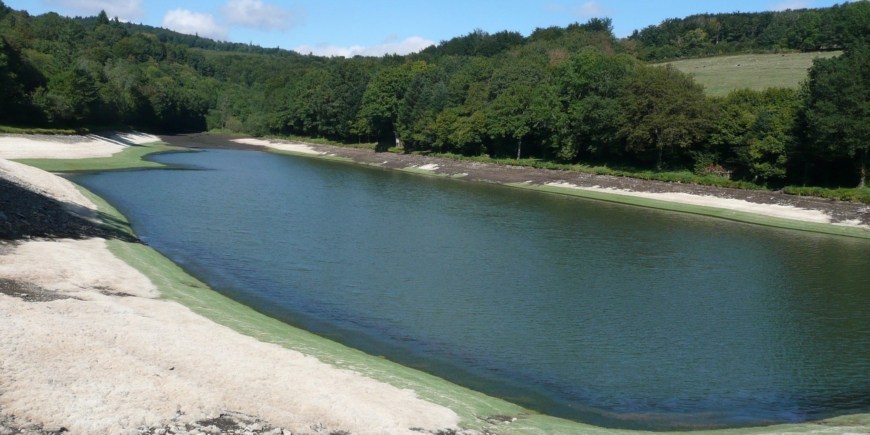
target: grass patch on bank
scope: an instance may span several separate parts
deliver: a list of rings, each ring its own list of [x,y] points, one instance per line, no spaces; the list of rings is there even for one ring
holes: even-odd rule
[[[54,128],[34,127],[12,126],[0,125],[0,133],[11,134],[29,134],[52,135],[85,135],[105,131],[119,131],[123,132],[132,131],[132,127],[126,126],[113,126],[93,125],[83,126],[72,128]]]
[[[770,88],[777,87],[796,89],[806,77],[814,58],[829,58],[841,54],[841,52],[814,52],[812,53],[776,53],[736,55],[683,60],[666,63],[659,65],[671,65],[682,72],[692,75],[698,83],[704,85],[707,94],[713,96],[723,96],[737,89],[751,89],[759,91]]]
[[[790,186],[783,189],[783,193],[799,196],[805,196],[818,197],[836,200],[855,202],[870,204],[870,188],[847,188],[829,189],[817,187],[804,187]]]
[[[131,146],[110,157],[100,158],[74,159],[22,159],[14,161],[51,172],[103,171],[143,168],[162,168],[167,166],[160,163],[144,160],[143,157],[150,154],[169,152],[191,152],[191,149],[170,146],[160,142],[148,144]]]
[[[375,150],[378,144],[376,143],[350,143],[332,140],[325,138],[314,138],[291,135],[266,135],[265,139],[275,139],[300,142],[307,143],[325,145],[330,145],[351,148],[366,149]]]
[[[325,160],[336,161],[347,163],[355,163],[353,159],[349,158],[332,155],[320,154],[314,154],[303,152],[279,149],[275,148],[268,147],[264,149],[269,153],[277,154],[295,156],[309,157],[313,157]]]
[[[430,156],[450,159],[471,161],[511,166],[521,166],[545,169],[579,172],[597,175],[604,175],[633,178],[656,181],[671,182],[753,190],[764,190],[764,187],[746,181],[734,181],[727,178],[713,175],[698,175],[688,171],[659,172],[655,171],[624,168],[612,168],[605,166],[594,166],[582,164],[566,164],[538,159],[529,159],[493,158],[486,156],[469,156],[447,153],[431,153]]]
[[[535,185],[523,183],[511,183],[507,186],[519,188],[579,197],[635,206],[706,216],[763,226],[825,234],[866,239],[870,239],[870,231],[857,227],[800,221],[720,208],[678,203],[668,201],[625,195],[621,195],[617,193],[601,192],[565,187]]]
[[[37,128],[16,127],[6,126],[0,126],[0,133],[11,134],[29,134],[52,135],[74,135],[79,134],[79,131],[74,129],[59,129]]]

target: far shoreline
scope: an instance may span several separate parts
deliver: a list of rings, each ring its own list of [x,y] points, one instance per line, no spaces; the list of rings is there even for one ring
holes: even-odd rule
[[[811,197],[790,195],[779,192],[740,189],[589,174],[577,172],[503,165],[410,154],[401,154],[349,147],[273,139],[259,139],[238,135],[200,133],[187,135],[161,136],[164,141],[176,147],[253,150],[338,161],[423,175],[497,184],[508,187],[668,211],[692,214],[776,228],[863,239],[870,239],[870,205]]]

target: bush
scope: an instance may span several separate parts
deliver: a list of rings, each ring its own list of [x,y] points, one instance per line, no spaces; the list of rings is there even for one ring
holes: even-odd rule
[[[843,201],[856,202],[870,204],[870,188],[847,188],[829,189],[817,187],[802,187],[790,186],[783,189],[784,193],[793,195],[818,197]]]

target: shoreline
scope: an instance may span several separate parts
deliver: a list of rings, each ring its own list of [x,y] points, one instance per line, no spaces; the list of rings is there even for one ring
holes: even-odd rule
[[[228,328],[237,334],[286,349],[297,351],[330,367],[352,372],[403,391],[413,391],[415,396],[436,406],[452,410],[459,416],[457,429],[474,433],[525,434],[570,434],[575,433],[608,435],[645,433],[636,431],[607,429],[533,413],[518,406],[468,389],[416,370],[347,347],[267,317],[212,290],[150,247],[129,241],[111,240],[105,243],[110,254],[142,274],[159,292],[161,301],[175,301],[215,325],[205,329]],[[870,426],[870,413],[844,416],[818,422],[764,427],[699,431],[692,433],[703,434],[843,433],[849,431],[866,431]],[[105,219],[112,218],[121,226],[128,226],[124,217],[103,199],[78,186],[82,194],[93,203]],[[8,387],[0,365],[0,418],[4,412],[4,389]],[[12,299],[0,293],[0,308]],[[16,243],[26,245],[43,241],[24,240]],[[9,272],[0,268],[0,278],[6,278]],[[429,175],[430,169],[414,168],[421,173]],[[445,433],[433,428],[424,432]],[[115,296],[120,300],[133,300],[128,297]],[[43,425],[64,423],[43,421]],[[364,402],[348,404],[363,407]],[[343,387],[330,383],[332,389]],[[261,428],[270,427],[256,421]],[[0,326],[5,322],[0,313]],[[306,406],[304,398],[298,406]],[[300,152],[283,150],[294,155]],[[330,428],[345,430],[339,425]],[[324,432],[311,428],[312,433]],[[357,430],[351,433],[367,433]],[[340,157],[324,155],[318,157]]]
[[[204,149],[217,141],[233,142],[242,150],[258,149],[262,151],[359,164],[412,173],[469,181],[493,183],[511,187],[668,211],[693,214],[770,227],[865,239],[870,239],[870,205],[785,194],[780,192],[738,189],[666,182],[576,172],[503,165],[426,156],[389,153],[377,153],[372,150],[274,139],[259,139],[237,136],[199,134],[162,138],[166,141],[177,145],[195,143]]]

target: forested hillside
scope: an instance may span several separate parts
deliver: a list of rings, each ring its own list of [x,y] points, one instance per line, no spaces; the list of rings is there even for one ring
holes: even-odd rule
[[[664,60],[686,57],[698,57],[748,52],[840,50],[855,40],[870,40],[870,9],[864,0],[821,9],[808,9],[753,13],[701,14],[680,19],[676,18],[634,32],[628,39],[635,44],[639,58],[647,61]]]
[[[259,135],[296,135],[348,143],[378,142],[382,150],[400,145],[405,151],[534,160],[523,161],[617,166],[626,170],[692,171],[696,181],[729,185],[739,181],[772,186],[791,184],[834,186],[858,186],[870,146],[870,66],[866,40],[870,35],[870,2],[857,2],[822,10],[690,17],[645,29],[624,40],[613,36],[610,19],[537,30],[527,37],[508,31],[492,34],[476,31],[407,56],[324,58],[242,44],[223,43],[160,29],[122,23],[106,16],[72,19],[50,14],[35,16],[9,9],[0,0],[0,125],[66,128],[123,125],[163,132],[217,130]],[[690,76],[671,68],[645,65],[642,59],[664,58],[686,41],[687,31],[705,40],[675,55],[704,54],[713,45],[733,50],[764,48],[844,48],[845,55],[817,62],[802,90],[737,91],[725,97],[709,98]],[[719,32],[697,32],[700,25],[708,26],[714,17],[721,25]],[[813,29],[819,30],[811,45],[805,35]]]

